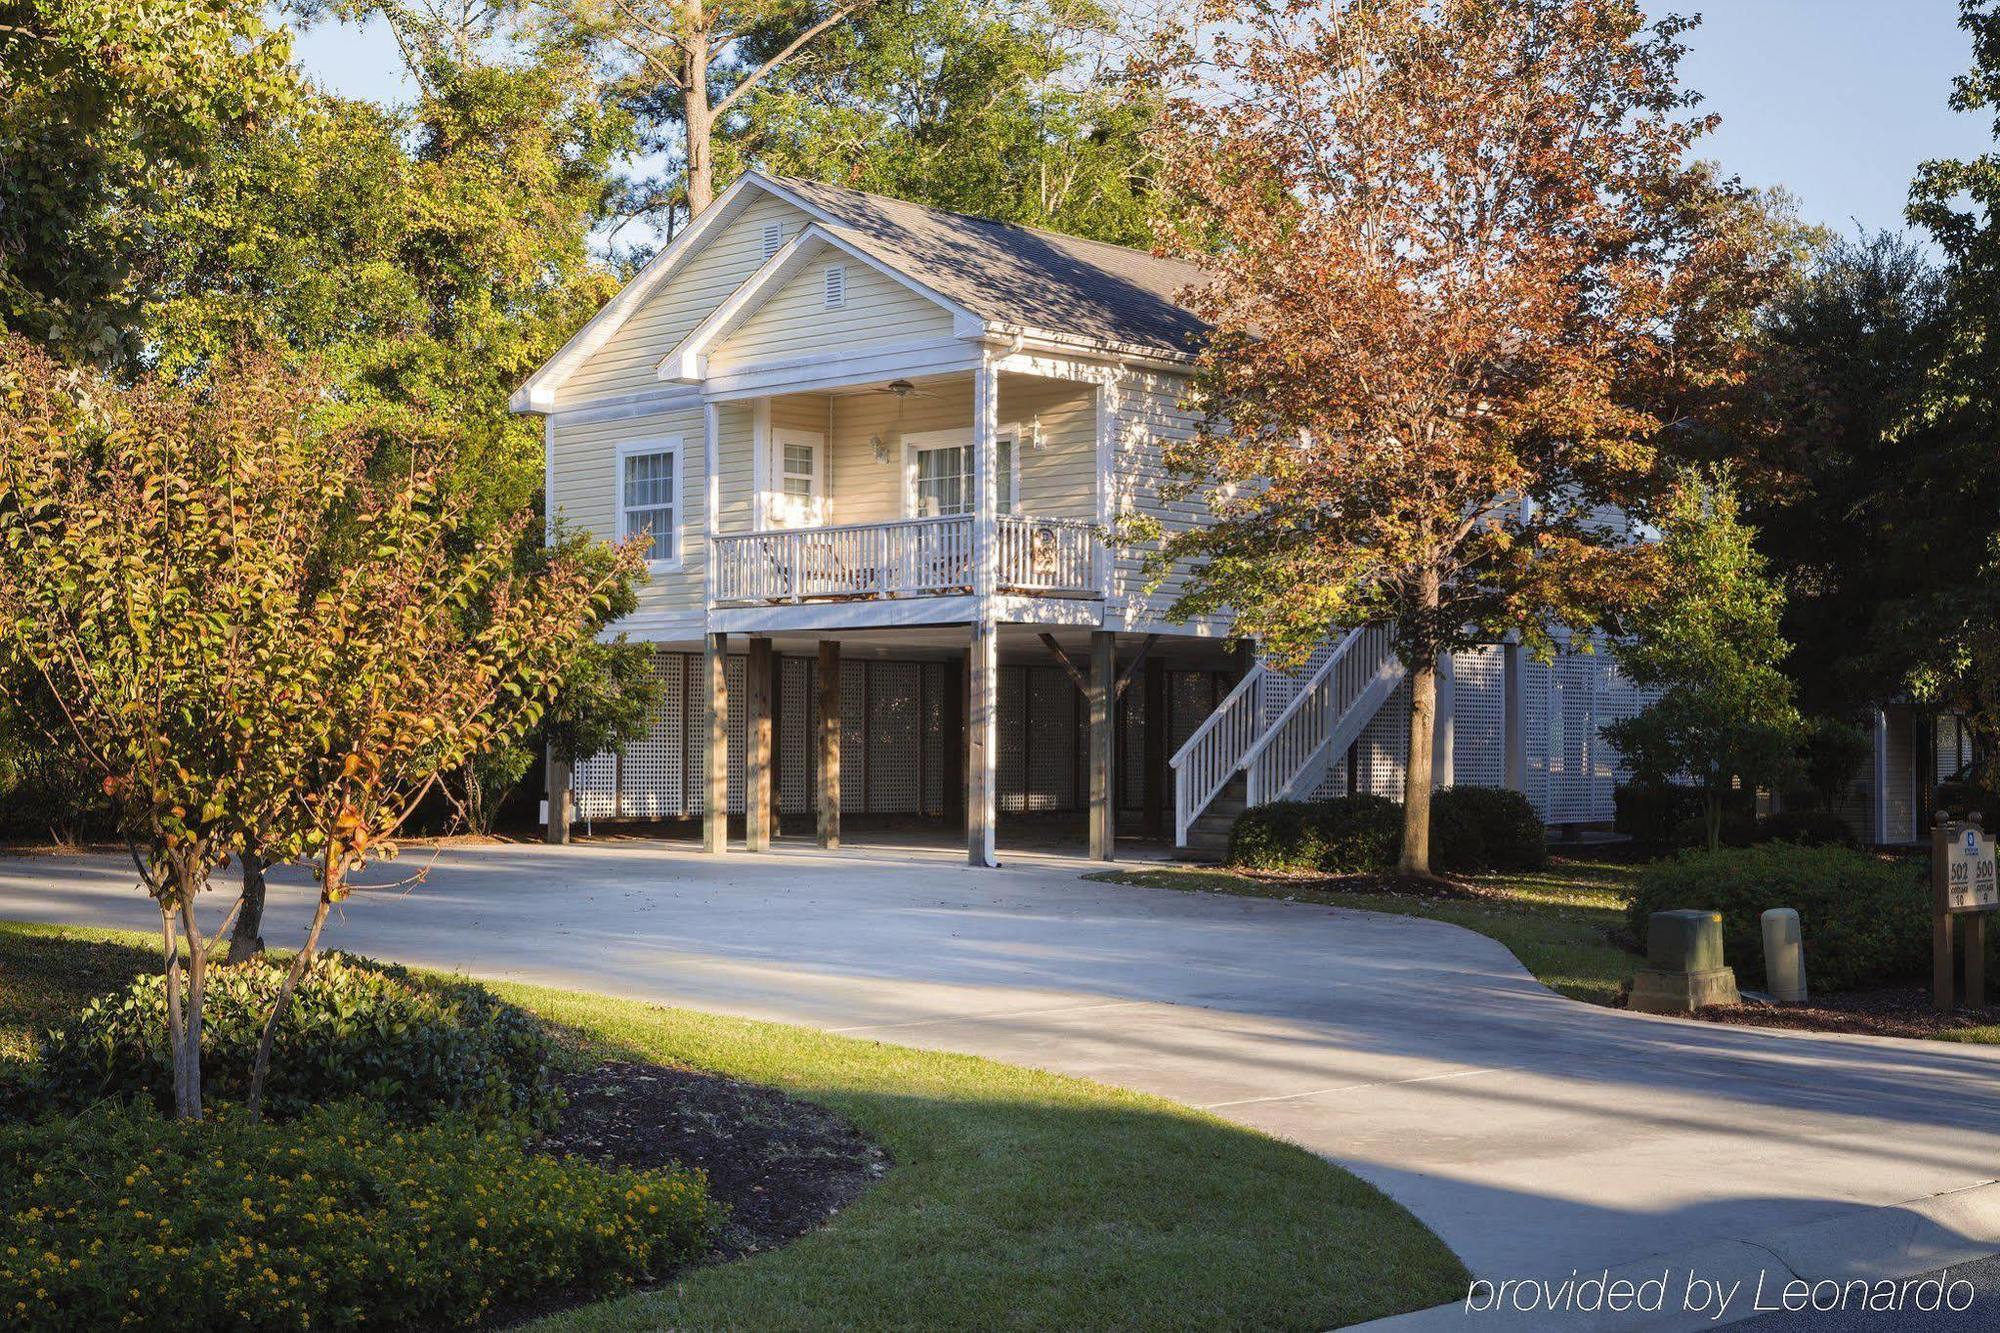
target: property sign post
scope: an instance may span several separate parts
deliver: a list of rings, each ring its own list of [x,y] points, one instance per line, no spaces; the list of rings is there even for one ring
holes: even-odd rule
[[[1955,927],[1962,925],[1965,1002],[1972,1006],[1983,1006],[1986,999],[1984,969],[1986,916],[2000,910],[2000,866],[1996,866],[1995,840],[1982,829],[1979,812],[1973,812],[1967,821],[1951,821],[1941,811],[1936,817],[1933,835],[1934,928],[1933,935],[1933,987],[1935,1008],[1944,1013],[1952,1010],[1954,999],[1953,938]]]

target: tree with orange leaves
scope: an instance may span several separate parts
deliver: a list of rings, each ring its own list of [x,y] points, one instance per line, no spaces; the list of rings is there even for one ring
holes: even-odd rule
[[[1161,76],[1184,86],[1159,132],[1166,200],[1161,248],[1199,263],[1209,280],[1186,298],[1214,326],[1192,385],[1200,429],[1167,452],[1179,491],[1207,495],[1211,522],[1164,537],[1159,556],[1191,569],[1180,612],[1223,612],[1279,657],[1300,655],[1334,626],[1389,624],[1411,686],[1402,872],[1427,876],[1436,661],[1441,654],[1515,631],[1540,653],[1554,651],[1553,626],[1590,631],[1648,586],[1652,561],[1634,526],[1653,490],[1661,439],[1732,385],[1748,313],[1789,263],[1786,228],[1762,200],[1691,156],[1711,122],[1676,78],[1687,19],[1646,23],[1634,0],[1208,0],[1199,23],[1162,43]]]

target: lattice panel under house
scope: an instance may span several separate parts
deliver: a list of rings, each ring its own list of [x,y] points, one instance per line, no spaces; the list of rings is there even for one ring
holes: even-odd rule
[[[920,793],[919,665],[913,662],[871,661],[867,675],[867,765],[868,779],[867,808],[872,813],[917,813]]]

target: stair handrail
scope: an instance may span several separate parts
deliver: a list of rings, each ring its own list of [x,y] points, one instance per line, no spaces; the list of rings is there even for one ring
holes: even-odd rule
[[[1175,773],[1175,845],[1184,847],[1189,827],[1239,772],[1241,748],[1261,726],[1261,712],[1256,695],[1267,670],[1261,662],[1254,665],[1172,756],[1168,765]],[[1246,699],[1252,699],[1250,722],[1246,728],[1240,717]],[[1207,760],[1196,767],[1189,762],[1198,756]],[[1227,745],[1236,752],[1224,754],[1221,747]]]
[[[1364,694],[1371,679],[1381,670],[1393,648],[1388,626],[1361,626],[1351,631],[1257,740],[1247,748],[1239,764],[1246,774],[1246,805],[1253,806],[1281,797],[1338,728],[1346,714]],[[1283,764],[1287,770],[1274,775],[1270,772],[1274,762]],[[1282,744],[1282,753],[1266,757],[1273,746]],[[1311,717],[1301,722],[1300,715],[1311,709]],[[1367,660],[1361,660],[1365,640]]]
[[[1293,716],[1307,705],[1308,696],[1320,686],[1364,631],[1363,627],[1351,630],[1311,677],[1296,690],[1286,706],[1258,739],[1241,757],[1240,766],[1246,770],[1271,744],[1279,731]]]

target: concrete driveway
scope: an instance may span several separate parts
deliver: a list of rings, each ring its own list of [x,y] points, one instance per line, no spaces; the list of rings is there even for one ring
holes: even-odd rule
[[[390,959],[812,1025],[859,1037],[975,1053],[1158,1093],[1298,1142],[1345,1164],[1408,1206],[1485,1278],[1530,1278],[1614,1268],[1819,1262],[1786,1255],[1786,1237],[1805,1237],[1866,1270],[1913,1272],[2000,1247],[2000,1143],[2000,1049],[1751,1031],[1632,1015],[1567,1001],[1540,987],[1498,943],[1448,925],[1381,914],[1082,882],[1078,862],[1019,855],[1002,871],[970,871],[946,852],[784,850],[708,859],[675,844],[627,843],[555,849],[502,845],[413,852],[389,869],[401,875],[429,862],[428,880],[412,889],[360,892],[329,928],[327,944]],[[156,923],[127,866],[110,856],[0,860],[0,917],[145,927]],[[276,882],[265,937],[279,948],[300,936],[311,896],[297,879]],[[215,893],[207,917],[216,921],[230,899]]]

